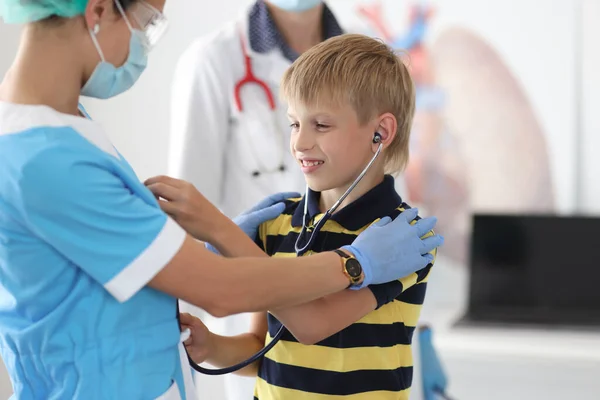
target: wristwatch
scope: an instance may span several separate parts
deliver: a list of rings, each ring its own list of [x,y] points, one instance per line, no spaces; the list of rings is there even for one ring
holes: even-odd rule
[[[342,261],[343,272],[348,278],[350,282],[349,287],[353,286],[357,286],[361,285],[364,279],[364,275],[362,267],[359,261],[353,256],[341,250],[338,249],[333,251],[340,256]]]

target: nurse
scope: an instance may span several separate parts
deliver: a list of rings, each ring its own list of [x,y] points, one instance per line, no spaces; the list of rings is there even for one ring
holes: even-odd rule
[[[16,399],[194,399],[194,390],[176,317],[177,297],[219,316],[286,306],[311,300],[347,288],[358,270],[358,281],[349,288],[358,290],[367,285],[392,280],[421,268],[429,262],[424,255],[443,241],[438,237],[422,241],[419,236],[435,224],[435,219],[424,219],[411,226],[406,219],[384,220],[361,234],[347,250],[357,258],[361,269],[347,269],[345,259],[332,252],[294,259],[240,257],[257,250],[252,239],[201,196],[201,218],[188,233],[162,211],[153,194],[137,178],[127,161],[119,154],[100,125],[84,117],[78,109],[79,95],[108,99],[130,89],[145,68],[148,54],[165,28],[164,0],[0,0],[0,16],[8,23],[25,23],[19,50],[11,68],[0,85],[0,321],[0,353],[10,375]],[[257,211],[242,217],[257,224],[277,211],[277,197]],[[224,257],[210,253],[200,241],[211,242]]]
[[[170,174],[193,183],[212,202],[229,217],[234,217],[270,194],[290,190],[303,192],[305,185],[304,177],[289,153],[289,122],[287,118],[287,107],[278,100],[279,83],[284,72],[299,55],[321,41],[344,33],[331,10],[320,0],[258,0],[233,21],[217,31],[195,41],[180,58],[175,75],[172,91],[170,162]],[[201,317],[214,331],[224,335],[234,335],[246,332],[250,322],[249,315],[239,315],[220,320],[205,317],[199,309],[183,303],[181,309]],[[232,375],[225,377],[225,390],[229,400],[245,400],[253,397],[254,379]]]

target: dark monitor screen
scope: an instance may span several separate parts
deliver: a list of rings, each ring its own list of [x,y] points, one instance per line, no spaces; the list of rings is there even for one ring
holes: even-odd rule
[[[475,215],[471,238],[470,283],[467,320],[473,322],[521,323],[560,325],[577,325],[600,326],[600,263],[597,253],[600,243],[600,218],[514,215]]]

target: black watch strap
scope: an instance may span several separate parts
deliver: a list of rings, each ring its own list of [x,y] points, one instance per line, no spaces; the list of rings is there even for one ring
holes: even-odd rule
[[[351,257],[346,253],[339,249],[335,249],[337,250],[332,250],[341,257],[345,259],[347,259]]]

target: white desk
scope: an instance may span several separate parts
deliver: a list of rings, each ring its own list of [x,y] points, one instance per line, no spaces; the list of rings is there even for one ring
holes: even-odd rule
[[[466,269],[451,265],[448,261],[440,259],[430,280],[428,295],[422,316],[422,322],[429,323],[434,327],[434,342],[447,372],[450,384],[448,393],[458,400],[600,400],[600,333],[562,330],[548,330],[525,328],[480,328],[452,327],[453,323],[463,315],[466,301],[468,276]]]

